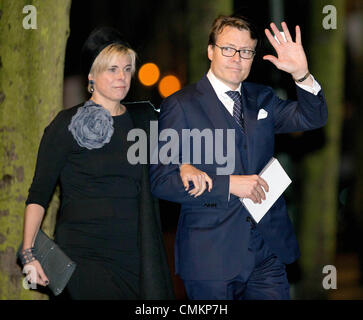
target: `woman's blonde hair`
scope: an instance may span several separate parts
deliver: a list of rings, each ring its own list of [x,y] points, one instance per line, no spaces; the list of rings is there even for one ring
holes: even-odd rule
[[[104,48],[98,55],[94,61],[92,65],[91,69],[89,73],[95,75],[106,70],[114,56],[119,56],[128,55],[131,59],[131,72],[133,76],[136,69],[136,60],[137,56],[135,51],[130,48],[123,45],[115,43],[116,44],[111,44]],[[88,90],[90,93],[90,83],[88,86]]]

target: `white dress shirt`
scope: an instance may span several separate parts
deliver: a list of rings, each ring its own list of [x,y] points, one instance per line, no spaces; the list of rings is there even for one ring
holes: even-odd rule
[[[232,90],[232,89],[225,84],[214,75],[211,69],[210,68],[207,74],[207,77],[211,84],[218,98],[230,113],[233,117],[233,109],[234,103],[233,99],[228,96],[225,92]],[[313,78],[313,83],[312,87],[295,82],[297,86],[315,95],[317,95],[321,89],[321,87],[319,84],[311,74],[312,80]],[[235,92],[236,91],[238,91],[241,95],[241,83]]]

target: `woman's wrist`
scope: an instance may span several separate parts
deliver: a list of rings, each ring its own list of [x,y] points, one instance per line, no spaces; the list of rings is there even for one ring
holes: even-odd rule
[[[22,265],[24,265],[33,261],[36,260],[36,256],[34,253],[34,248],[32,247],[28,248],[26,248],[21,251],[19,255],[19,257],[21,261]]]

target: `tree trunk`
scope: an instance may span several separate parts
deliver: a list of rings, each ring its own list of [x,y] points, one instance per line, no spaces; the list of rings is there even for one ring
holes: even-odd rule
[[[16,263],[16,251],[22,239],[24,205],[34,173],[37,151],[44,129],[62,107],[63,81],[63,75],[66,41],[69,34],[69,16],[71,0],[36,0],[32,1],[20,0],[1,0],[0,5],[0,154],[1,159],[0,163],[0,299],[46,299],[47,296],[36,291],[24,289],[22,283],[23,278],[20,267]],[[42,228],[51,235],[53,230],[58,199],[53,199]],[[23,8],[32,3],[32,11],[23,12]],[[26,29],[31,23],[33,28]],[[30,13],[34,14],[29,21]]]
[[[322,273],[325,265],[334,265],[336,244],[338,181],[339,160],[342,119],[342,108],[344,93],[344,66],[345,62],[344,47],[344,0],[315,0],[310,2],[311,22],[310,44],[307,50],[309,57],[309,68],[321,85],[325,95],[329,112],[328,124],[322,130],[325,137],[325,143],[321,148],[305,156],[303,162],[303,182],[301,202],[302,209],[300,225],[299,240],[301,251],[301,263],[303,276],[299,291],[301,298],[314,299],[326,298],[328,291],[323,288],[322,281],[327,274]],[[337,12],[337,29],[331,29],[327,30],[323,27],[322,22],[326,14],[322,13],[325,5],[335,5]]]
[[[189,83],[193,83],[199,80],[208,69],[209,67],[209,61],[207,55],[207,51],[209,31],[215,18],[220,14],[224,14],[228,15],[232,13],[233,9],[233,0],[217,0],[213,1],[193,0],[188,0],[188,25],[189,29],[188,33],[189,37],[189,46],[188,69],[188,77]]]

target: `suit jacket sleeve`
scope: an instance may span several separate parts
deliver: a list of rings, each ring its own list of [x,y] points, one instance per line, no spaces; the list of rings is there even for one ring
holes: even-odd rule
[[[180,175],[178,164],[163,164],[158,161],[158,164],[150,164],[150,174],[151,190],[154,196],[165,200],[184,204],[205,206],[211,204],[220,207],[227,207],[229,194],[229,175],[224,175],[208,174],[213,182],[213,189],[209,192],[206,190],[203,194],[196,198],[190,196],[184,188]],[[161,132],[165,129],[174,129],[177,133],[178,139],[178,146],[179,153],[175,162],[181,164],[181,146],[182,129],[187,129],[189,128],[185,114],[177,95],[173,95],[166,99],[161,106],[161,111],[159,119],[159,138]],[[160,156],[160,150],[166,151],[161,149],[169,142],[163,141],[159,141],[157,151]]]
[[[319,128],[326,124],[328,117],[328,113],[324,95],[322,89],[316,96],[313,94],[297,86],[296,87],[298,101],[282,100],[275,95],[274,108],[274,113],[275,133],[286,133],[290,132],[311,130]]]

